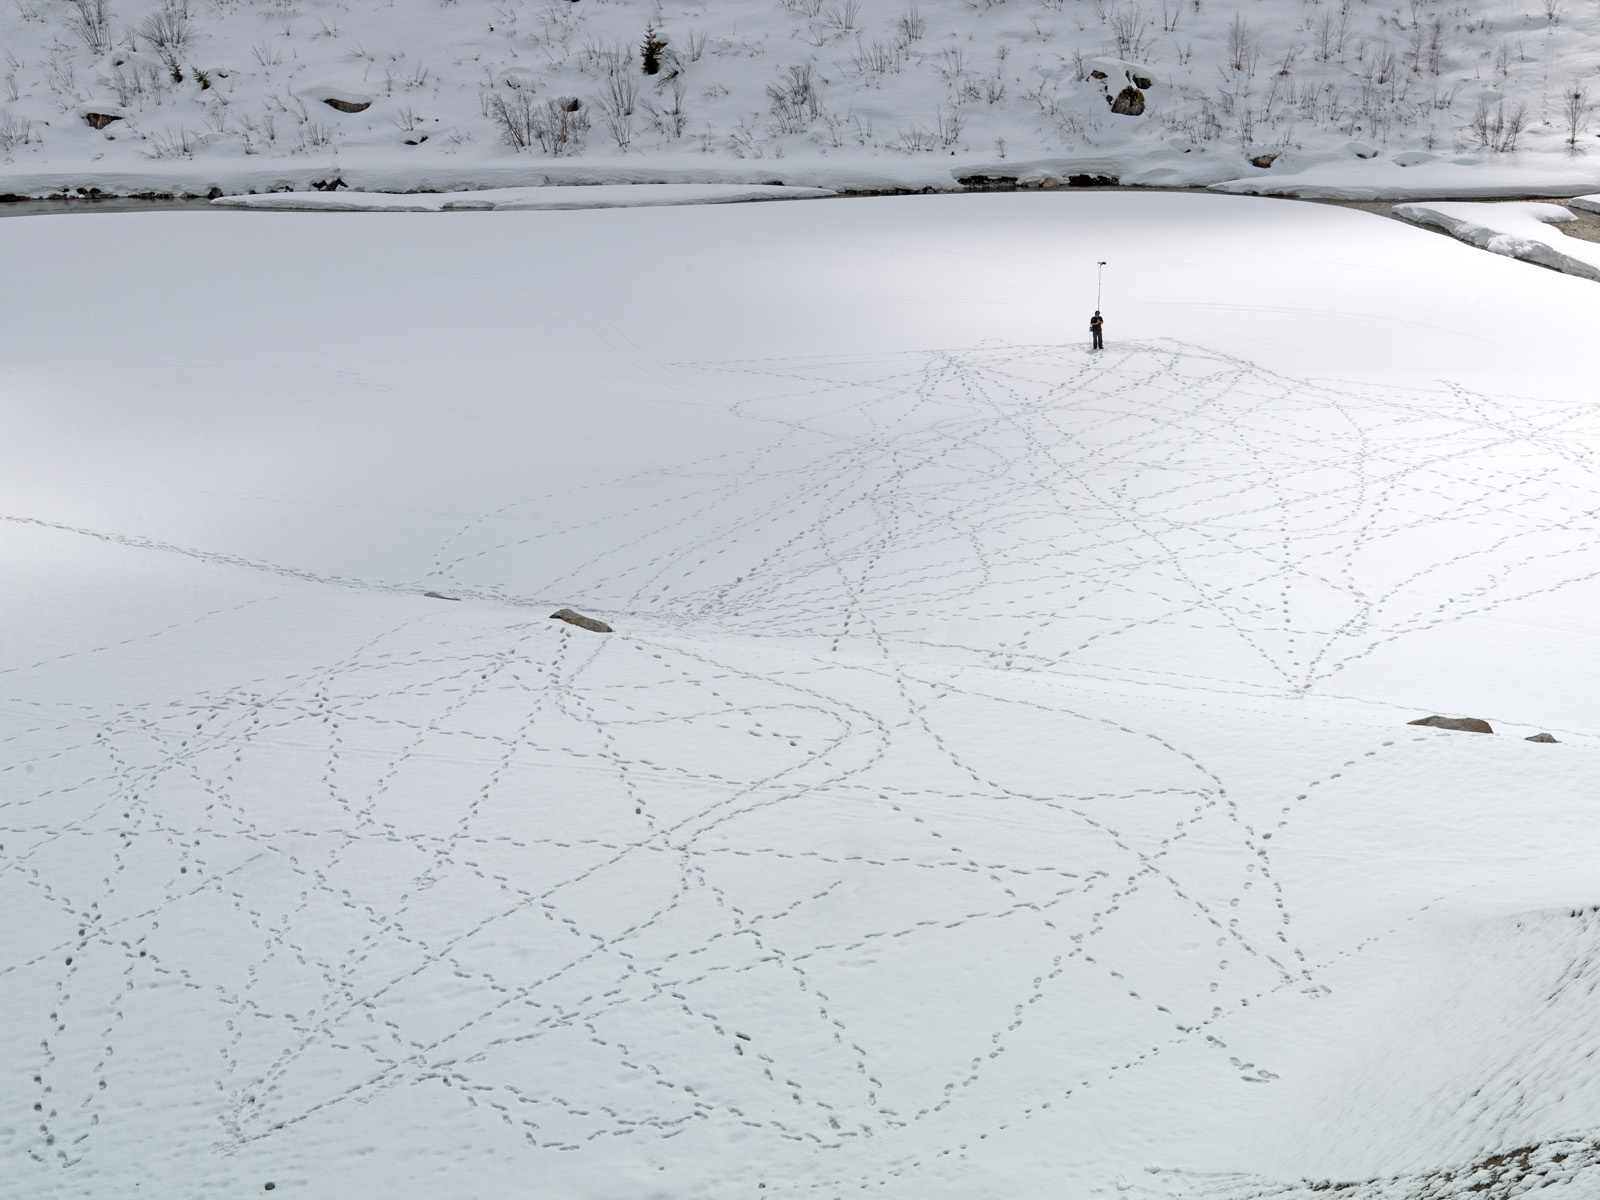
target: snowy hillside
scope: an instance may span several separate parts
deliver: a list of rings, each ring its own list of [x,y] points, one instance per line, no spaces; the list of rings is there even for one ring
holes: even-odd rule
[[[1588,166],[1590,86],[1600,65],[1600,12],[1575,0],[1252,0],[1232,5],[1206,0],[718,0],[718,4],[601,0],[396,0],[377,6],[326,0],[15,0],[0,16],[0,189],[36,195],[64,189],[242,191],[337,184],[404,190],[557,180],[661,180],[843,184],[855,188],[953,188],[961,178],[1081,178],[1178,185],[1275,178],[1326,162],[1358,181],[1385,163],[1411,169],[1430,161],[1505,168],[1559,189],[1596,190],[1600,169]]]
[[[429,214],[167,213],[0,220],[0,537],[7,577],[0,637],[0,1193],[25,1197],[274,1195],[322,1200],[813,1197],[1455,1200],[1600,1192],[1600,1089],[1594,1077],[1600,703],[1592,683],[1600,594],[1592,285],[1347,209],[1207,195],[1022,193],[616,211]],[[1096,259],[1107,259],[1108,350],[1083,348]],[[1408,725],[1432,713],[1488,719],[1493,735]],[[603,634],[549,618],[568,605],[613,627]]]

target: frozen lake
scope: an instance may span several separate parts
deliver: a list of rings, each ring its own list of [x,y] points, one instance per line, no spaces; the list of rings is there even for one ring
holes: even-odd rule
[[[6,575],[0,638],[1,1175],[30,1197],[273,1193],[301,1197],[1310,1197],[1321,1180],[1362,1184],[1357,1197],[1595,1194],[1600,1090],[1592,1076],[1600,700],[1592,685],[1600,597],[1592,346],[1600,289],[1360,212],[1250,198],[1105,192],[817,201],[670,209],[462,214],[136,213],[0,221],[0,535]],[[1106,351],[1085,348],[1099,260],[1105,259]],[[1407,726],[1432,713],[1487,718],[1494,736]],[[548,618],[569,604],[615,628],[600,635]]]

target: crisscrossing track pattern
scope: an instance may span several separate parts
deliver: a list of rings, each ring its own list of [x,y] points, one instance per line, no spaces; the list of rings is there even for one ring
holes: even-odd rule
[[[126,1097],[190,1112],[142,1153],[175,1162],[305,1138],[389,1112],[467,1143],[538,1156],[676,1139],[836,1154],[826,1189],[909,1169],[1047,1111],[1175,1046],[1214,1043],[1217,1072],[1270,1086],[1271,1063],[1241,1062],[1212,1034],[1217,1021],[1266,993],[1319,989],[1318,967],[1353,947],[1303,944],[1272,851],[1314,783],[1350,788],[1394,750],[1395,736],[1281,727],[1309,763],[1240,792],[1207,702],[1224,692],[1266,714],[1405,636],[1596,575],[1590,410],[1440,388],[1386,391],[1288,379],[1214,351],[1163,343],[1105,352],[1000,345],[879,358],[714,363],[683,368],[757,430],[748,445],[645,477],[508,501],[443,539],[414,585],[478,599],[394,617],[395,581],[375,581],[371,634],[334,659],[178,695],[123,695],[114,677],[70,701],[41,702],[57,667],[43,662],[6,675],[0,902],[12,917],[0,983],[7,1052],[35,1112],[13,1146],[41,1171],[108,1170],[146,1135]],[[283,580],[263,574],[261,598],[221,619],[270,638]],[[607,638],[548,621],[532,602],[586,604],[619,629]]]
[[[1000,667],[1165,670],[1178,661],[1274,692],[1309,693],[1388,642],[1595,574],[1593,542],[1600,499],[1593,406],[1480,395],[1458,385],[1388,389],[1286,378],[1229,355],[1180,344],[1151,344],[1091,356],[1057,347],[1002,346],[878,359],[700,364],[703,380],[726,387],[738,412],[782,431],[757,453],[709,459],[651,483],[633,509],[588,511],[582,529],[527,533],[537,500],[485,516],[451,541],[439,558],[441,578],[498,589],[568,588],[601,604],[768,634],[873,635]],[[550,544],[571,537],[597,552],[554,556],[568,568],[548,576],[524,573],[521,564],[544,568]]]

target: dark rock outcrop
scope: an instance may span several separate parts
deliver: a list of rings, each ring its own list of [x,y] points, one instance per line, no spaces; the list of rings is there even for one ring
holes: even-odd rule
[[[1526,741],[1541,743],[1557,743],[1558,740],[1548,733],[1542,732],[1525,738]]]

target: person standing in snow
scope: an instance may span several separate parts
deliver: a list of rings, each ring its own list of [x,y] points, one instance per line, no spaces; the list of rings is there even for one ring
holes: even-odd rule
[[[1103,340],[1102,335],[1103,319],[1099,310],[1095,310],[1090,322],[1090,329],[1092,336],[1092,349],[1097,350],[1103,349]]]

